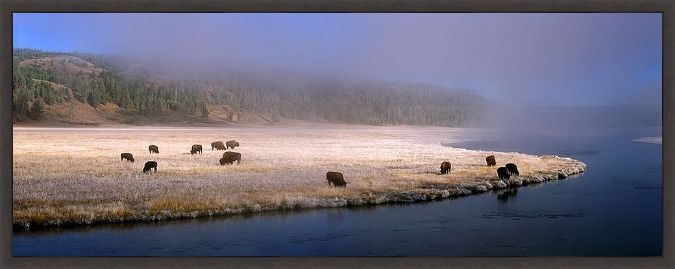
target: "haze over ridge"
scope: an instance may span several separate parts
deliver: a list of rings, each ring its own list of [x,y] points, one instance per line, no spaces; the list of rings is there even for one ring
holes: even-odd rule
[[[394,81],[417,81],[435,84],[450,88],[470,89],[493,99],[519,103],[550,105],[611,105],[636,102],[660,103],[661,81],[661,17],[659,13],[489,14],[302,14],[141,14],[32,14],[16,13],[14,17],[14,46],[47,50],[74,51],[124,55],[184,71],[223,66],[264,66],[335,75],[347,75]]]

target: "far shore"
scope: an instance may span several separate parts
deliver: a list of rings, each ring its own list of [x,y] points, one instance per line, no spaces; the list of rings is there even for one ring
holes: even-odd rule
[[[136,221],[151,221],[308,208],[340,207],[435,200],[566,178],[584,172],[587,165],[574,159],[550,155],[544,156],[453,148],[442,145],[481,137],[477,130],[465,128],[338,125],[320,123],[297,126],[231,126],[226,128],[200,127],[146,127],[128,126],[71,128],[67,127],[14,127],[13,219],[15,227],[22,229],[57,226]],[[241,146],[233,150],[242,154],[242,164],[221,166],[217,163],[223,151],[211,150],[210,143],[217,140],[226,141],[232,139],[239,141]],[[507,162],[517,163],[521,174],[508,180],[498,180],[495,170]],[[329,187],[325,178],[326,171],[343,172],[347,188]],[[156,160],[158,164],[158,173],[146,174],[140,172],[146,160]],[[451,174],[440,175],[439,168],[442,161],[452,162]],[[203,154],[190,155],[189,150],[192,144],[203,144]],[[488,167],[484,159],[489,155],[496,155],[497,167]],[[135,163],[119,160],[122,152],[133,153]],[[160,154],[148,154],[149,144],[159,145]]]
[[[662,136],[657,136],[659,137],[644,137],[637,139],[631,140],[634,142],[644,143],[655,144],[662,144]]]

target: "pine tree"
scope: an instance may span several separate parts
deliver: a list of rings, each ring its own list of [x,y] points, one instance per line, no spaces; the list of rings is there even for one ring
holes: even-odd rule
[[[17,92],[15,92],[15,93],[13,102],[15,115],[16,115],[18,119],[23,119],[28,115],[29,103],[29,97],[25,90],[21,90]]]
[[[209,115],[209,110],[207,104],[203,103],[202,103],[200,107],[201,117],[207,119]]]
[[[44,111],[43,105],[41,100],[38,98],[36,98],[32,104],[29,115],[32,119],[37,120],[39,120],[41,117]]]
[[[93,107],[96,107],[100,102],[100,100],[98,96],[98,92],[96,91],[91,91],[87,98],[87,102]]]

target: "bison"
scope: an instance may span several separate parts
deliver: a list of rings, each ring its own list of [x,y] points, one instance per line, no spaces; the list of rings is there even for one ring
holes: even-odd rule
[[[231,140],[226,142],[226,149],[229,148],[234,149],[234,148],[239,146],[239,143],[238,142],[234,140]]]
[[[195,145],[192,145],[190,153],[193,154],[200,153],[201,155],[202,151],[202,145],[197,144],[193,144]]]
[[[237,160],[237,164],[239,164],[241,160],[241,154],[237,152],[225,152],[219,162],[222,165],[229,164],[233,164],[235,160],[236,162]]]
[[[446,161],[447,162],[442,162],[440,169],[441,174],[446,174],[450,173],[451,168],[451,164],[450,163]]]
[[[519,174],[519,172],[516,164],[512,163],[507,163],[505,166],[506,169],[508,170],[509,174],[518,176]]]
[[[145,173],[152,170],[153,168],[155,173],[157,172],[157,162],[155,161],[147,161],[144,166],[143,171]]]
[[[121,161],[125,159],[128,161],[133,163],[134,161],[133,155],[130,153],[121,153]]]
[[[149,149],[150,154],[155,153],[159,154],[159,151],[157,146],[155,145],[151,145],[150,144]]]
[[[218,150],[226,150],[226,148],[223,142],[221,141],[211,142],[212,150],[214,149],[214,148]]]
[[[498,178],[501,180],[502,179],[510,179],[510,176],[506,167],[501,167],[497,169]]]
[[[486,157],[487,166],[496,166],[496,160],[494,155],[489,155],[491,156]]]
[[[329,187],[332,183],[334,187],[346,187],[346,183],[344,180],[343,174],[339,172],[334,172],[330,171],[326,173],[326,178],[328,182]]]

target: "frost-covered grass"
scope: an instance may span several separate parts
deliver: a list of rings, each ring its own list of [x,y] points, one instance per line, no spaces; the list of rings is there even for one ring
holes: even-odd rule
[[[284,127],[190,128],[64,128],[58,129],[14,128],[13,165],[14,223],[25,227],[91,223],[154,220],[301,208],[334,207],[436,199],[484,191],[490,189],[557,178],[559,173],[569,175],[582,172],[586,165],[574,160],[560,157],[477,151],[445,147],[440,144],[476,138],[480,132],[469,129],[406,127],[375,127],[331,125]],[[211,150],[210,142],[226,140],[237,139],[242,146],[233,150],[242,154],[242,164],[219,166],[218,161],[224,151]],[[485,156],[496,155],[498,166],[511,162],[518,164],[522,176],[508,182],[496,181],[496,167],[485,166]],[[343,172],[347,185],[346,189],[329,187],[325,178],[326,171]],[[159,173],[143,174],[141,170],[146,160],[157,160]],[[439,175],[440,162],[448,160],[453,164],[450,175]],[[189,151],[192,144],[203,144],[204,154],[190,155]],[[134,153],[135,163],[120,161],[121,152]],[[158,145],[160,154],[149,155],[148,148],[150,144]]]

